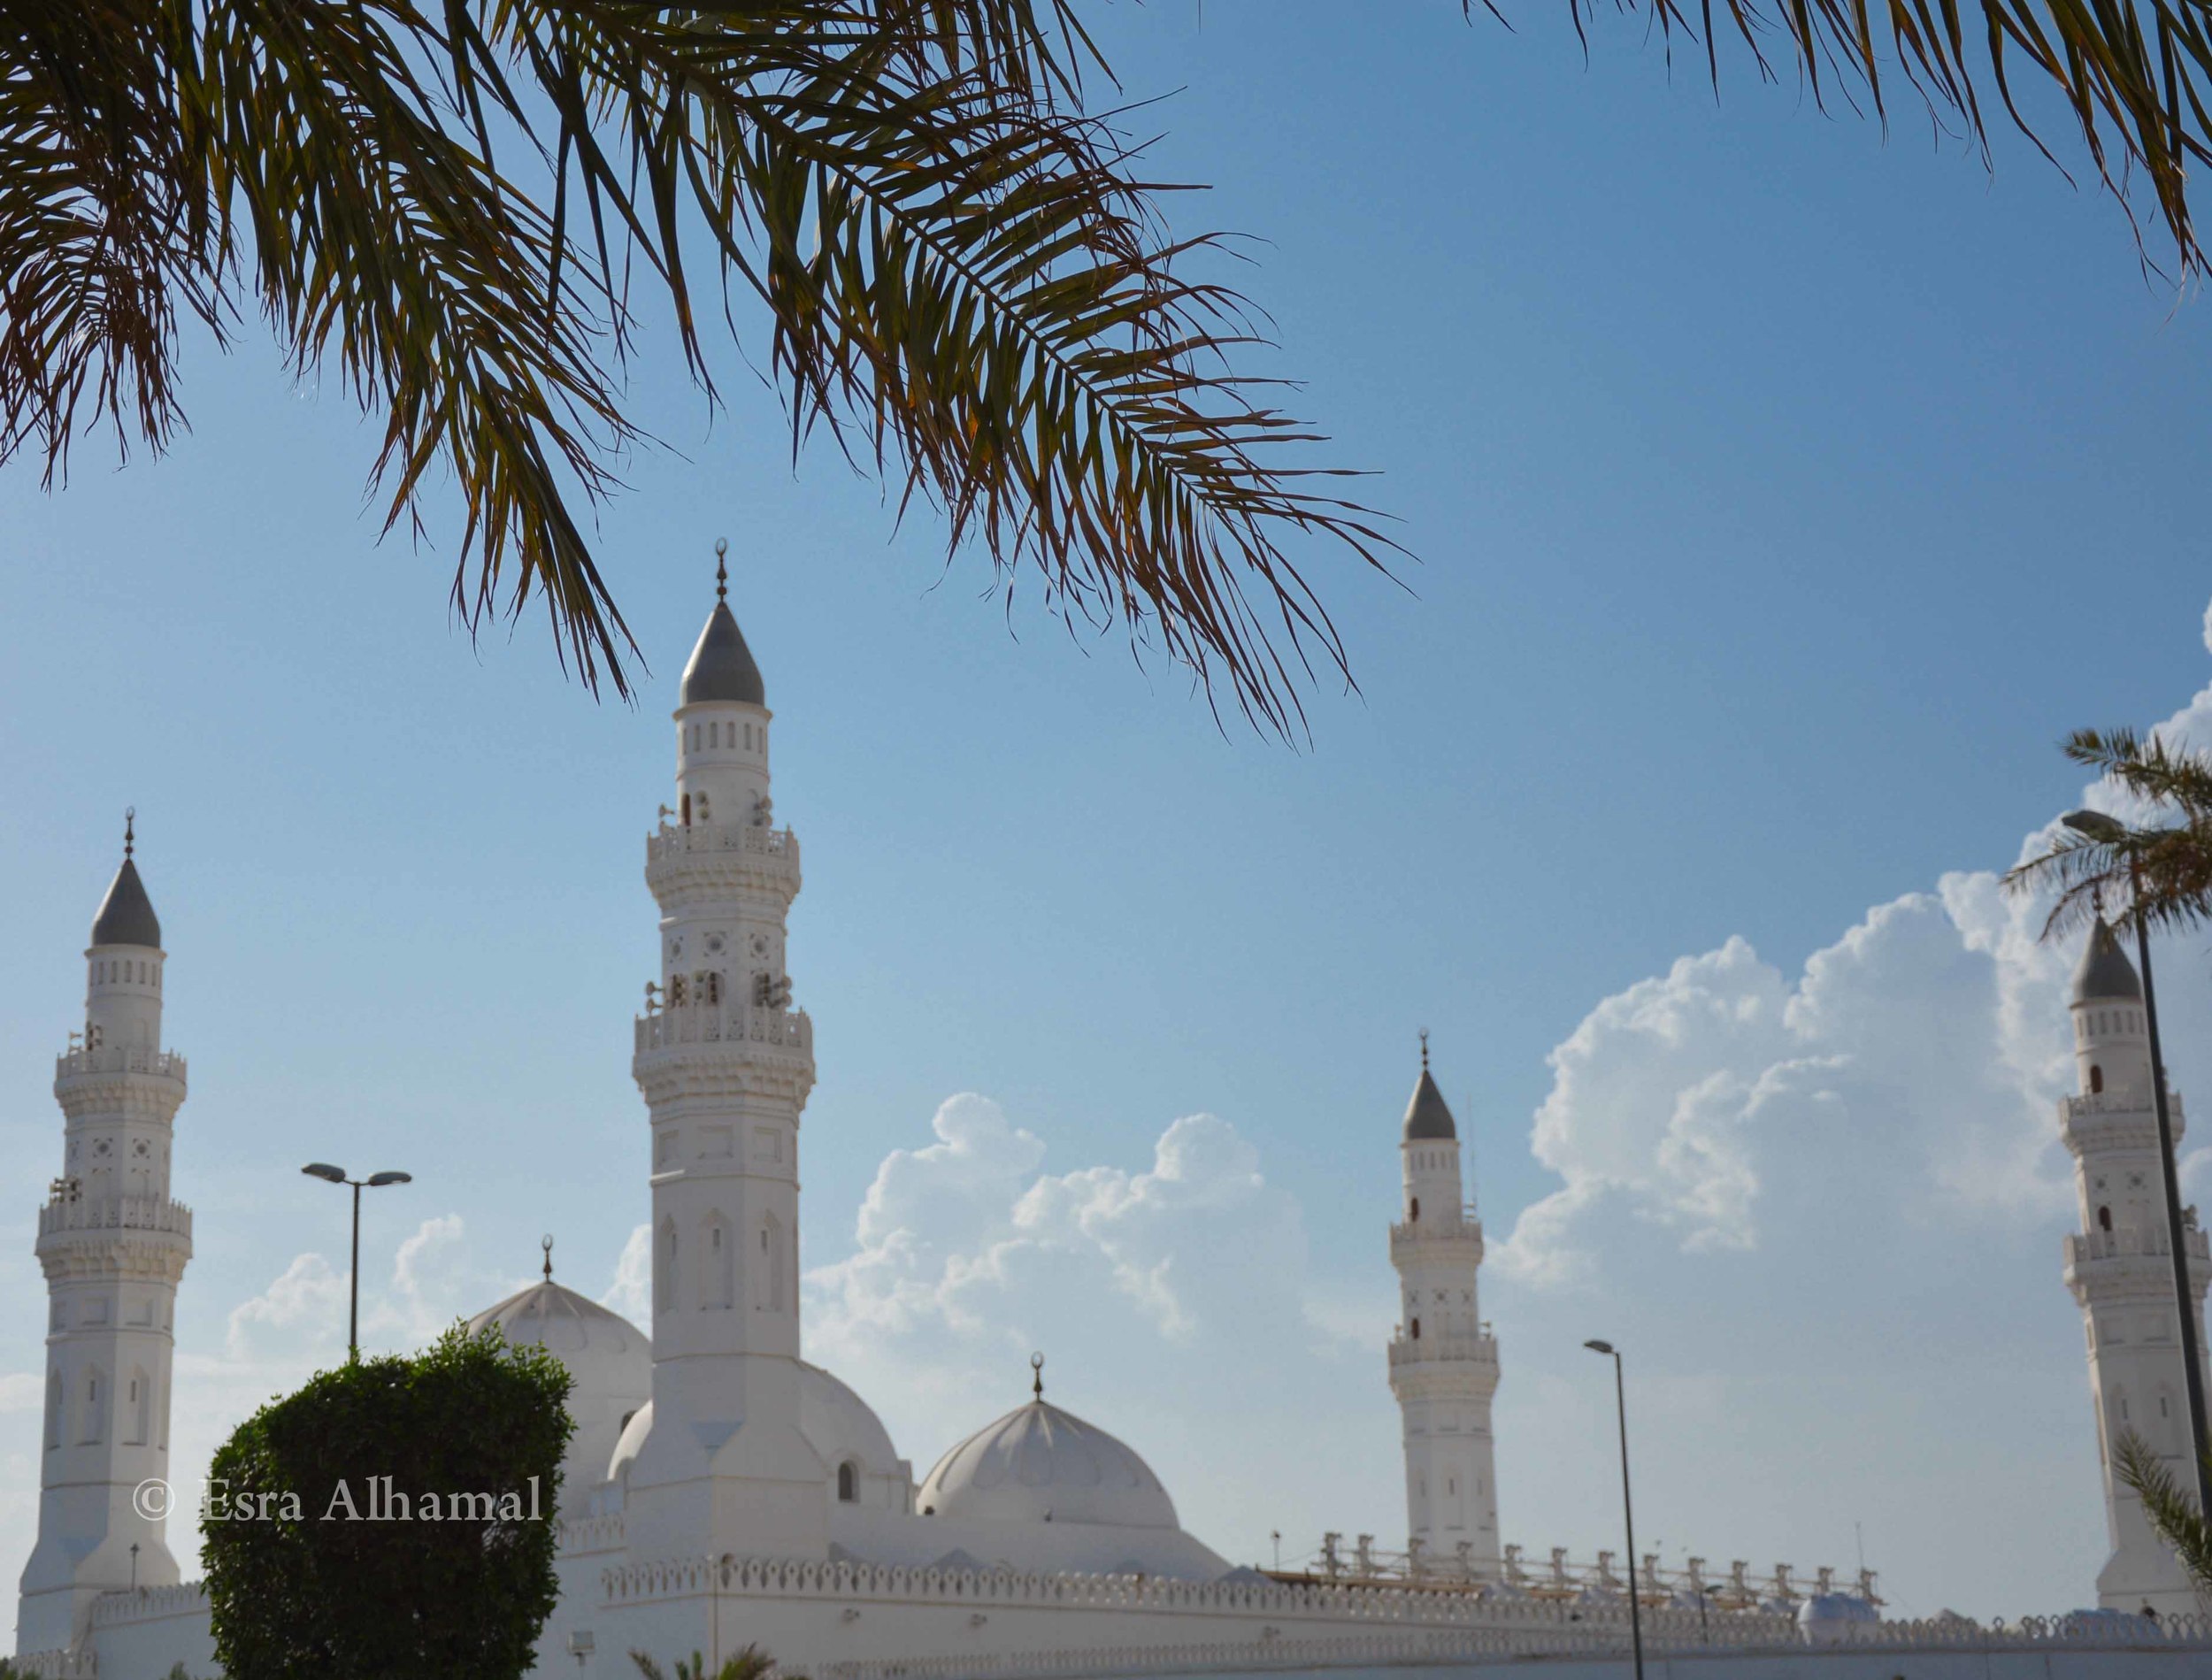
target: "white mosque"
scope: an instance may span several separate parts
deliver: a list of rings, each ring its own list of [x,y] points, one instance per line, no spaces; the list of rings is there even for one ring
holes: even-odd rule
[[[1386,1369],[1402,1415],[1408,1531],[1402,1550],[1327,1537],[1319,1565],[1285,1574],[1237,1568],[1181,1526],[1173,1500],[1137,1450],[1048,1398],[1041,1369],[1029,1400],[949,1447],[920,1479],[863,1397],[801,1354],[798,1158],[801,1119],[815,1075],[812,1023],[790,1002],[785,920],[802,883],[799,841],[773,821],[765,687],[722,587],[684,673],[675,721],[676,799],[646,841],[645,879],[658,906],[659,974],[635,1023],[633,1070],[649,1115],[651,1333],[546,1276],[472,1321],[551,1350],[572,1373],[574,1423],[558,1501],[560,1599],[539,1645],[541,1670],[630,1676],[630,1652],[718,1658],[757,1642],[793,1669],[832,1680],[1187,1673],[1579,1658],[1618,1663],[1634,1637],[1663,1650],[1746,1653],[1800,1645],[1829,1605],[1863,1635],[1874,1595],[1869,1575],[1839,1594],[1831,1572],[1663,1570],[1651,1555],[1626,1580],[1613,1556],[1535,1564],[1501,1542],[1491,1415],[1500,1353],[1479,1308],[1483,1231],[1466,1199],[1455,1122],[1423,1058],[1399,1138],[1402,1215],[1388,1233],[1402,1302]],[[142,1486],[168,1478],[173,1299],[193,1250],[191,1212],[169,1196],[173,1118],[187,1093],[185,1059],[161,1046],[165,951],[127,828],[124,859],[92,927],[84,1023],[56,1064],[65,1155],[38,1223],[36,1251],[50,1286],[38,1540],[21,1579],[17,1663],[37,1675],[139,1680],[217,1671],[203,1585],[183,1582]],[[2110,933],[2099,930],[2075,988],[2082,1095],[2063,1104],[2064,1137],[2079,1162],[2084,1233],[2068,1239],[2067,1277],[2085,1314],[2101,1449],[2129,1426],[2180,1461],[2171,1297],[2156,1286],[2158,1175],[2139,986]],[[2130,1497],[2107,1481],[2114,1551],[2098,1586],[2108,1606],[2193,1611],[2187,1588]],[[2193,1231],[2200,1314],[2205,1239]]]

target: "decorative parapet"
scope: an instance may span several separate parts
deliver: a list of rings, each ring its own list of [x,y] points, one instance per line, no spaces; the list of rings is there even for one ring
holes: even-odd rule
[[[56,1057],[56,1081],[74,1076],[122,1072],[147,1074],[184,1081],[187,1074],[187,1058],[176,1053],[136,1047],[111,1047],[95,1049],[76,1049]]]
[[[181,1235],[188,1244],[192,1231],[192,1212],[187,1205],[169,1199],[127,1196],[88,1197],[57,1195],[39,1210],[38,1235],[41,1239],[60,1232],[132,1231]]]
[[[557,1553],[565,1556],[584,1555],[614,1549],[624,1543],[626,1534],[626,1515],[620,1511],[572,1520],[562,1524],[557,1540]]]
[[[1373,1584],[1293,1584],[1265,1578],[1199,1584],[1142,1576],[945,1569],[855,1562],[699,1557],[611,1567],[602,1576],[610,1607],[703,1596],[833,1599],[901,1604],[1107,1610],[1137,1615],[1227,1616],[1390,1628],[1416,1641],[1440,1633],[1479,1633],[1483,1651],[1611,1651],[1629,1645],[1630,1620],[1625,1601],[1569,1604],[1519,1594],[1443,1592]],[[1750,1611],[1714,1619],[1706,1630],[1697,1611],[1654,1607],[1643,1615],[1646,1637],[1726,1645],[1787,1644],[1795,1624],[1787,1615]]]
[[[725,1044],[764,1047],[810,1059],[812,1052],[811,1022],[805,1011],[760,1009],[737,1001],[715,1004],[678,1004],[634,1018],[634,1050],[637,1055],[687,1046]]]
[[[648,865],[661,859],[701,855],[734,854],[780,863],[795,873],[799,866],[799,846],[793,831],[746,823],[702,823],[680,825],[665,824],[648,837]]]
[[[1389,1368],[1394,1371],[1402,1366],[1417,1366],[1433,1363],[1473,1363],[1495,1368],[1499,1359],[1496,1341],[1490,1336],[1432,1335],[1417,1340],[1400,1336],[1386,1346]]]
[[[1502,1627],[1425,1635],[1290,1639],[1267,1629],[1255,1640],[830,1663],[814,1670],[826,1680],[1071,1680],[1079,1676],[1146,1674],[1244,1673],[1465,1662],[1471,1659],[1616,1654],[1625,1648],[1624,1630],[1571,1627],[1540,1630]],[[2158,1651],[2212,1650],[2212,1618],[2174,1616],[2162,1624],[2139,1617],[2105,1618],[2029,1617],[2009,1627],[2001,1622],[1986,1628],[1968,1619],[1852,1624],[1857,1634],[1839,1641],[1870,1652],[2041,1652],[2058,1646]],[[1763,1618],[1788,1629],[1770,1642],[1737,1638],[1687,1639],[1646,1632],[1647,1648],[1668,1655],[1713,1649],[1747,1656],[1803,1654],[1806,1645],[1786,1618]]]
[[[96,1674],[96,1653],[88,1647],[81,1650],[59,1650],[18,1655],[12,1659],[13,1674],[23,1676],[36,1676],[38,1680],[91,1680]]]
[[[163,1619],[178,1615],[205,1614],[209,1609],[204,1580],[197,1580],[176,1584],[105,1592],[95,1600],[92,1612],[93,1625],[97,1628]]]
[[[2171,1258],[2171,1244],[2165,1231],[2103,1231],[2068,1235],[2064,1239],[2064,1259],[2069,1269],[2084,1262],[2139,1258]],[[2212,1239],[2202,1230],[2184,1229],[2184,1248],[2191,1257],[2200,1260],[2212,1259]]]

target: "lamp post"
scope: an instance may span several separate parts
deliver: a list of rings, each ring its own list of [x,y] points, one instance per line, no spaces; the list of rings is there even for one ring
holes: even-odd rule
[[[1628,1576],[1634,1670],[1638,1680],[1643,1680],[1644,1669],[1636,1576],[1637,1560],[1633,1530],[1625,1417],[1624,1379],[1621,1354],[1609,1342],[1591,1339],[1583,1345],[1590,1350],[1612,1359],[1616,1367],[1617,1390],[1628,1564]]]
[[[337,1185],[352,1187],[351,1256],[349,1269],[349,1362],[357,1362],[358,1275],[361,1192],[364,1187],[378,1187],[411,1182],[411,1174],[396,1170],[380,1171],[359,1182],[349,1178],[343,1169],[326,1162],[311,1162],[301,1169],[303,1174]]]
[[[2193,1452],[2192,1456],[2200,1513],[2212,1514],[2212,1435],[2208,1435],[2201,1358],[2190,1280],[2174,1143],[2162,1052],[2147,923],[2142,914],[2139,862],[2131,855],[2129,861],[2131,891],[2131,918],[2134,921],[2152,1072],[2154,1099],[2164,1187],[2164,1195]],[[2109,845],[2125,836],[2125,825],[2106,813],[2083,809],[2068,813],[2062,820],[2064,826],[2094,841]]]

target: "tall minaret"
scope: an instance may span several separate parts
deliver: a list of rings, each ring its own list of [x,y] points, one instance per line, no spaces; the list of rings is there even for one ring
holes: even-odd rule
[[[2098,921],[2074,978],[2071,1006],[2080,1095],[2061,1100],[2059,1117],[2063,1139],[2074,1157],[2083,1234],[2066,1238],[2064,1277],[2083,1312],[2112,1551],[2097,1580],[2101,1605],[2127,1611],[2195,1614],[2201,1609],[2173,1552],[2153,1533],[2138,1499],[2112,1475],[2113,1446],[2130,1431],[2149,1443],[2183,1487],[2192,1488],[2187,1416],[2142,986],[2110,926]],[[2194,1312],[2200,1326],[2208,1278],[2207,1239],[2186,1210]],[[2177,1147],[2185,1124],[2180,1096],[2169,1090],[2169,1112]]]
[[[65,1116],[63,1167],[39,1216],[35,1250],[49,1284],[50,1307],[38,1538],[20,1580],[17,1648],[25,1653],[68,1648],[86,1638],[94,1599],[104,1591],[176,1583],[179,1569],[165,1544],[163,1507],[133,1497],[142,1483],[171,1477],[168,1445],[174,1293],[191,1252],[191,1212],[169,1198],[173,1120],[186,1094],[185,1058],[161,1049],[164,956],[159,925],[133,858],[134,836],[127,814],[123,859],[90,932],[84,1027],[58,1060],[54,1092]]]
[[[1453,1116],[1431,1074],[1426,1033],[1422,1034],[1420,1078],[1406,1112],[1402,1141],[1403,1218],[1391,1228],[1391,1259],[1400,1277],[1403,1319],[1388,1349],[1390,1384],[1402,1412],[1410,1549],[1419,1568],[1466,1569],[1479,1578],[1495,1577],[1501,1560],[1490,1407],[1499,1377],[1497,1346],[1479,1315],[1477,1284],[1484,1242],[1479,1220],[1463,1201],[1459,1147]]]
[[[826,1556],[827,1468],[799,1431],[798,1124],[815,1077],[809,1016],[790,1009],[785,919],[802,883],[795,835],[774,825],[770,794],[770,724],[762,676],[726,602],[726,571],[718,565],[718,602],[685,669],[676,711],[676,802],[648,840],[646,881],[659,906],[660,975],[635,1025],[634,1076],[650,1111],[652,1173],[654,1400],[651,1427],[629,1472],[627,1538],[633,1556]]]

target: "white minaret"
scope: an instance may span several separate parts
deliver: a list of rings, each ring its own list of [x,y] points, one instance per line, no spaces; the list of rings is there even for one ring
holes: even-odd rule
[[[676,711],[677,802],[648,840],[646,880],[660,908],[660,974],[636,1023],[634,1074],[650,1111],[653,1253],[653,1416],[624,1495],[632,1556],[826,1556],[827,1469],[801,1434],[797,1149],[800,1115],[815,1078],[810,1018],[790,1009],[785,918],[802,882],[796,838],[773,825],[769,766],[771,717],[761,675],[726,602],[726,574],[718,566],[718,602],[685,670]]]
[[[176,1583],[179,1569],[165,1542],[164,1507],[133,1497],[142,1483],[170,1477],[168,1442],[175,1289],[191,1254],[191,1213],[169,1197],[173,1120],[187,1093],[185,1058],[160,1048],[164,958],[158,922],[133,860],[134,832],[127,815],[125,855],[91,930],[84,1027],[58,1060],[54,1092],[65,1116],[63,1168],[39,1216],[35,1248],[50,1292],[38,1538],[21,1577],[17,1645],[23,1654],[68,1648],[86,1639],[94,1599],[105,1591]]]
[[[2113,1446],[2129,1431],[2148,1441],[2182,1486],[2192,1488],[2186,1408],[2143,995],[2139,976],[2108,925],[2097,923],[2075,977],[2071,1004],[2080,1095],[2062,1100],[2059,1116],[2064,1142],[2074,1156],[2083,1234],[2066,1238],[2064,1277],[2083,1312],[2112,1551],[2098,1578],[2100,1604],[2117,1610],[2194,1614],[2201,1610],[2174,1553],[2153,1532],[2136,1497],[2112,1475]],[[2207,1239],[2187,1209],[2193,1308],[2200,1326],[2208,1277]],[[2169,1110],[2177,1147],[2185,1124],[2180,1096],[2169,1090]]]
[[[1490,1408],[1500,1373],[1496,1344],[1479,1314],[1478,1271],[1483,1254],[1482,1228],[1473,1208],[1463,1204],[1459,1146],[1453,1116],[1430,1073],[1426,1032],[1423,1033],[1421,1075],[1405,1116],[1402,1143],[1403,1218],[1391,1228],[1391,1260],[1400,1277],[1403,1318],[1388,1349],[1390,1384],[1402,1413],[1410,1553],[1419,1569],[1463,1569],[1482,1579],[1496,1576],[1501,1559]]]

